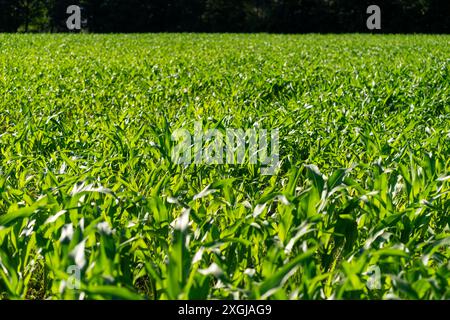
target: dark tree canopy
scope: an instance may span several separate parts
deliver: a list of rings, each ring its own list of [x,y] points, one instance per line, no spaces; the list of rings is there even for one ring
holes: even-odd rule
[[[368,16],[366,10],[369,5],[376,4],[382,8],[382,32],[391,33],[450,33],[450,0],[378,0],[374,1],[358,0],[0,0],[0,32],[67,32],[65,22],[67,18],[66,9],[69,5],[79,5],[82,9],[82,17],[84,21],[84,30],[91,32],[260,32],[293,33],[316,32],[322,33],[367,32],[366,23]]]

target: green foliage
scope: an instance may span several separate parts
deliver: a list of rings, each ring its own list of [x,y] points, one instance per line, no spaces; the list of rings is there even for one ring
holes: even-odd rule
[[[362,299],[450,299],[450,118],[449,36],[320,36],[206,35],[0,35],[0,250],[0,296],[11,299]],[[193,129],[193,122],[201,120],[206,128],[279,128],[282,166],[275,176],[261,176],[259,165],[201,165],[179,166],[171,163],[171,133],[180,128]],[[80,289],[70,290],[71,266],[80,267]],[[371,267],[380,268],[380,286],[375,288],[368,285]]]

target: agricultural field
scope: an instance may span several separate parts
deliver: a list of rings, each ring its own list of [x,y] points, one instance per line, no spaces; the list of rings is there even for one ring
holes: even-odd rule
[[[231,34],[45,35],[0,35],[0,299],[450,299],[450,36],[404,35],[235,35]],[[262,175],[261,163],[251,163],[248,149],[242,164],[176,164],[171,156],[176,142],[172,134],[180,128],[193,132],[195,122],[224,133],[228,128],[279,130],[279,165],[273,175]]]

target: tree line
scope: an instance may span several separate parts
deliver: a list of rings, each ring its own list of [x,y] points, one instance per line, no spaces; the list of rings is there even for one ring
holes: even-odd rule
[[[90,32],[108,33],[149,32],[257,32],[280,33],[336,33],[367,32],[366,21],[368,17],[366,10],[369,5],[376,4],[382,9],[382,28],[379,32],[390,33],[450,33],[450,0],[270,0],[90,0],[0,0],[0,32],[68,32],[65,21],[68,17],[66,10],[69,5],[77,5],[82,8],[83,30]]]

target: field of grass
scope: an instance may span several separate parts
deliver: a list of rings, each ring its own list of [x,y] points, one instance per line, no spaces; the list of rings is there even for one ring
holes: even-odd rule
[[[376,299],[450,299],[450,36],[292,35],[161,35],[0,35],[0,298],[11,299]],[[194,121],[201,121],[204,128],[280,129],[281,166],[275,176],[262,176],[259,165],[176,165],[170,157],[174,144],[170,136],[178,128],[193,130]]]

